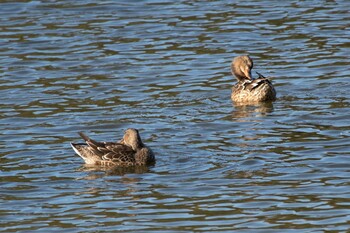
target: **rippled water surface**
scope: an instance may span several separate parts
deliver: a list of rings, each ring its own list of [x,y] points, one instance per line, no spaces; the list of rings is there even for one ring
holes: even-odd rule
[[[350,30],[350,2],[345,0],[313,1],[132,1],[0,1],[0,8],[0,167],[0,232],[97,232],[110,231],[135,232],[283,232],[346,232],[350,227],[350,157],[350,83]],[[130,127],[138,128],[145,143],[155,151],[158,162],[152,167],[108,170],[84,167],[83,162],[68,145],[72,141],[81,141],[76,132],[83,131],[97,140],[115,140],[121,137],[125,129]],[[230,72],[230,62],[234,56],[248,53],[255,61],[254,69],[272,78],[278,94],[278,100],[272,104],[249,106],[234,106],[230,99],[230,89],[235,81]]]

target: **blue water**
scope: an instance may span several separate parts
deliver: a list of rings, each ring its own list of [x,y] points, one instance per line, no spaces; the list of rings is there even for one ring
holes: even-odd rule
[[[348,29],[350,3],[345,1],[76,1],[13,1],[0,3],[0,213],[0,232],[100,232],[109,231],[132,232],[282,232],[345,232],[349,229],[350,125],[349,43],[350,34]],[[96,140],[107,141],[120,139],[125,129],[131,127],[139,129],[142,139],[156,153],[157,163],[149,168],[124,168],[110,169],[85,167],[82,160],[71,149],[69,143],[81,141],[77,132],[83,131]],[[254,70],[271,77],[277,91],[278,100],[272,104],[249,106],[234,106],[230,99],[230,88],[236,82],[229,71],[232,57],[248,53],[254,59]]]

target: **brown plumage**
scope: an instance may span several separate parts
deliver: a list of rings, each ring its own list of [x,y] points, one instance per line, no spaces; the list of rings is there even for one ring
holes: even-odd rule
[[[231,70],[233,75],[237,78],[238,82],[232,88],[231,100],[237,103],[250,103],[270,101],[274,101],[276,98],[276,92],[270,80],[265,77],[260,73],[256,72],[259,76],[257,79],[252,79],[251,70],[253,67],[253,62],[251,58],[247,55],[243,55],[234,58],[231,64]]]
[[[79,156],[83,158],[86,164],[94,165],[109,166],[122,166],[145,165],[149,165],[155,162],[155,158],[152,150],[143,144],[140,136],[138,130],[130,128],[125,131],[124,137],[118,142],[98,142],[91,139],[83,133],[79,131],[79,135],[84,139],[85,143],[71,143],[72,148]]]

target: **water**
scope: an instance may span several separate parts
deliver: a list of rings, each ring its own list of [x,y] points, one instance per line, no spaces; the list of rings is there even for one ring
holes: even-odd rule
[[[350,2],[344,1],[152,1],[1,1],[0,6],[0,106],[0,157],[1,165],[0,232],[97,232],[110,231],[133,232],[280,232],[344,232],[350,228],[349,191],[350,106],[349,61],[350,33],[348,29]],[[156,152],[157,162],[154,167],[106,170],[87,168],[69,146],[70,141],[80,141],[77,131],[83,131],[97,140],[118,140],[127,127],[138,128],[145,143]],[[278,100],[272,104],[252,106],[234,106],[230,100],[230,89],[234,82],[229,67],[233,56],[250,53],[255,63],[254,69],[272,78],[278,94]]]

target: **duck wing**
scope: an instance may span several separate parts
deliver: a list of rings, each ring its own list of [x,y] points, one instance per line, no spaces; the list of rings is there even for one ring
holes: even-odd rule
[[[130,165],[135,164],[135,154],[136,152],[130,147],[124,144],[122,144],[122,141],[116,143],[114,142],[98,142],[92,139],[87,136],[82,132],[79,132],[79,134],[85,141],[88,147],[92,154],[99,156],[103,161],[107,162],[111,162],[117,164],[125,164]]]
[[[263,84],[267,84],[271,85],[271,81],[260,73],[259,72],[255,72],[260,76],[258,78],[253,80],[253,81],[245,83],[245,88],[246,88],[250,91],[251,91],[259,86]]]
[[[98,142],[92,139],[87,136],[82,132],[77,133],[80,135],[82,139],[84,139],[85,142],[92,147],[97,148],[97,147],[102,145],[105,143],[101,142]]]
[[[94,154],[100,156],[101,156],[104,154],[97,148],[103,146],[103,143],[95,141],[96,140],[93,140],[87,136],[82,132],[78,132],[78,133],[85,142],[87,145],[89,150]]]
[[[116,143],[108,142],[98,142],[90,138],[82,132],[77,133],[83,138],[88,147],[91,152],[95,154],[100,156],[101,157],[107,153],[111,152],[110,151],[110,150],[105,147],[111,144],[115,144]]]
[[[257,80],[263,81],[268,83],[271,84],[271,81],[266,77],[261,74],[262,73],[256,72],[258,75],[259,76]]]
[[[120,164],[130,164],[130,165],[135,163],[135,154],[136,152],[130,147],[123,144],[117,143],[106,143],[105,147],[100,149],[104,151],[105,153],[102,157],[103,160],[109,161]]]

